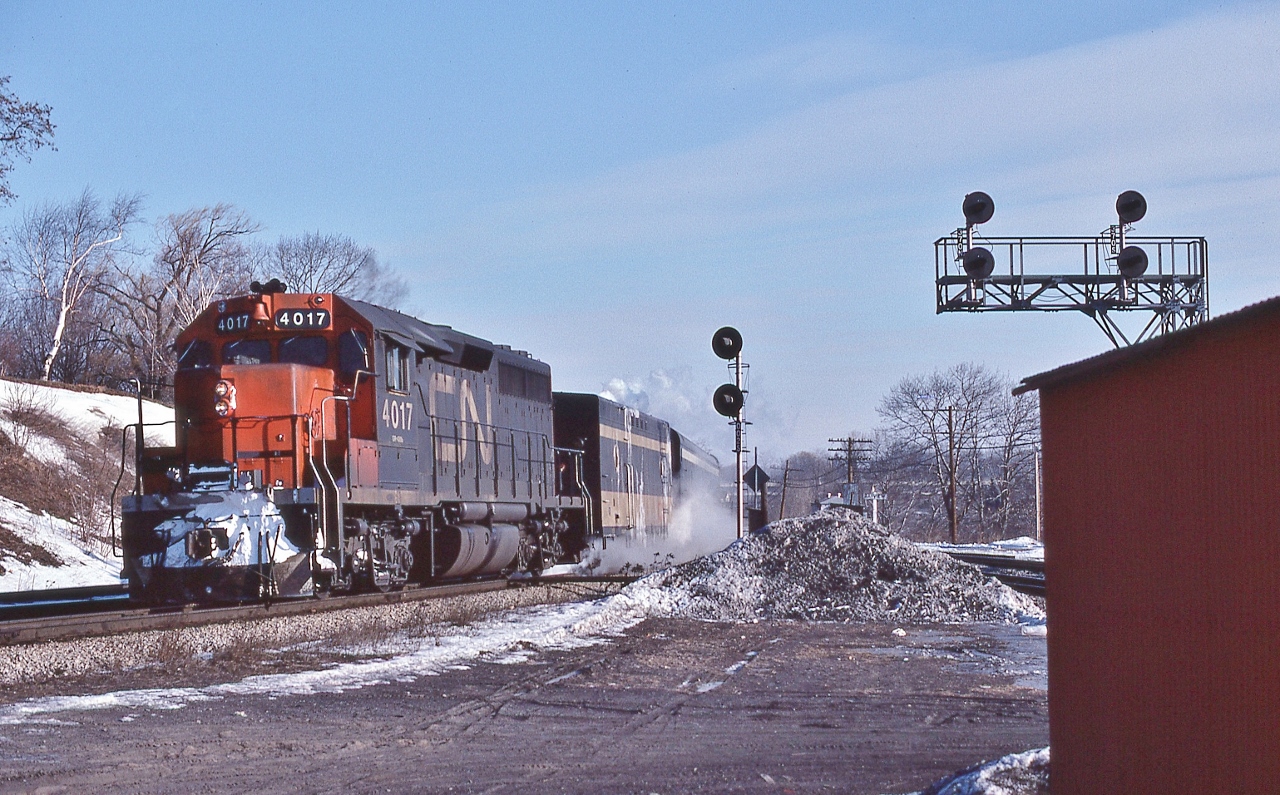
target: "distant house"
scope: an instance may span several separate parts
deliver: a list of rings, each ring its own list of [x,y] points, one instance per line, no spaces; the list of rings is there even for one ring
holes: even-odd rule
[[[1025,379],[1018,391],[1039,390],[1042,416],[1044,533],[1049,617],[1049,691],[1054,795],[1209,793],[1280,793],[1280,299],[1273,299],[1190,328]]]

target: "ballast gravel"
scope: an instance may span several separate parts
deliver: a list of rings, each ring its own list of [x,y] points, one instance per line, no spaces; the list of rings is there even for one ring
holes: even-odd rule
[[[455,628],[494,613],[533,605],[577,601],[588,595],[580,588],[557,586],[533,586],[393,604],[154,631],[0,647],[0,685],[47,682],[56,679],[97,674],[175,668],[203,661],[244,661],[257,665],[261,657],[292,651],[332,659],[378,655],[394,652],[398,645],[426,637],[451,633]]]
[[[982,574],[982,570],[941,553],[920,548],[851,511],[835,508],[798,518],[777,521],[722,551],[654,574],[629,586],[615,599],[632,602],[634,607],[651,615],[719,621],[747,621],[761,619],[788,619],[851,622],[881,621],[911,624],[999,621],[1043,622],[1044,614],[1035,601]]]

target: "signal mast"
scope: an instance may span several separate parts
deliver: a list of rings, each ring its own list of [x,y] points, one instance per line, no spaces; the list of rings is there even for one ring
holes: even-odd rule
[[[715,390],[712,402],[717,413],[729,418],[735,427],[736,476],[735,480],[736,502],[736,532],[739,539],[744,538],[744,425],[748,424],[743,417],[743,412],[746,392],[743,388],[743,372],[748,366],[742,362],[741,352],[743,343],[741,334],[734,327],[725,326],[716,331],[712,340],[712,351],[720,358],[731,361],[730,367],[734,373],[734,383],[722,385]]]
[[[1146,215],[1147,202],[1140,192],[1130,190],[1119,194],[1115,206],[1118,221],[1094,237],[1031,237],[981,238],[982,245],[975,246],[975,227],[991,221],[996,207],[990,195],[979,191],[965,196],[962,206],[966,226],[935,242],[936,312],[1037,311],[1044,312],[1081,311],[1093,319],[1116,348],[1199,323],[1208,318],[1208,276],[1207,243],[1204,237],[1130,237],[1132,226]],[[1150,311],[1151,317],[1132,339],[1124,333],[1111,313]],[[1032,259],[1076,263],[1075,268],[1027,272],[1027,262]],[[1154,273],[1148,272],[1154,258]]]

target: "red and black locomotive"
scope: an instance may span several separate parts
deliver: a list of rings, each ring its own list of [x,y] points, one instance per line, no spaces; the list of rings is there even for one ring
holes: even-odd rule
[[[132,598],[148,602],[231,601],[370,589],[522,572],[537,575],[550,566],[579,562],[607,543],[661,544],[674,503],[694,482],[716,483],[719,469],[714,457],[677,435],[665,422],[592,395],[552,394],[550,367],[527,354],[375,305],[330,294],[287,293],[275,280],[247,295],[210,305],[176,340],[174,448],[138,448],[136,489],[122,503],[124,567]]]

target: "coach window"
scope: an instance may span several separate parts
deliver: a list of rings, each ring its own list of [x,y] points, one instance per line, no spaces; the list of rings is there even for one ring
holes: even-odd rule
[[[204,369],[213,367],[213,347],[209,342],[202,340],[193,340],[182,351],[178,360],[178,369]]]
[[[408,392],[410,380],[409,375],[409,364],[410,358],[409,351],[405,347],[387,340],[385,344],[386,379],[388,391]]]
[[[338,347],[338,360],[339,370],[343,378],[349,381],[353,380],[357,372],[361,370],[370,371],[372,367],[369,358],[368,338],[362,331],[351,329],[339,338]]]
[[[299,336],[286,338],[279,343],[278,356],[278,362],[323,367],[328,364],[328,342],[324,337],[316,336]]]
[[[222,349],[222,360],[224,365],[251,365],[269,363],[271,359],[271,349],[270,342],[266,340],[235,340],[225,344]]]

